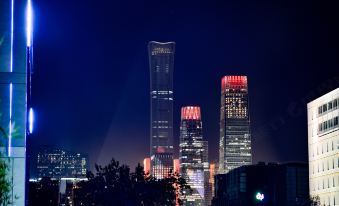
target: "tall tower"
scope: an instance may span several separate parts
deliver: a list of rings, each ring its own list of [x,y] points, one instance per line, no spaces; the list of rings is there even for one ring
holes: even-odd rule
[[[32,9],[31,0],[1,0],[0,3],[0,129],[0,161],[4,162],[8,165],[7,178],[11,185],[9,193],[9,200],[15,205],[21,206],[25,205],[26,160],[26,138],[32,131],[33,112],[30,108],[31,92],[30,88],[31,82],[32,56]]]
[[[247,76],[226,76],[222,78],[221,89],[221,109],[220,120],[219,165],[219,173],[226,173],[235,168],[245,165],[251,164],[252,160],[251,155],[251,143],[250,128],[249,107]]]
[[[179,148],[180,172],[183,178],[185,178],[187,182],[191,187],[192,191],[192,194],[182,197],[184,205],[191,205],[193,206],[204,205],[205,188],[204,186],[205,182],[204,163],[204,156],[207,154],[204,154],[204,143],[206,146],[206,142],[203,140],[202,125],[200,107],[193,106],[181,107],[181,110],[180,141]]]
[[[173,74],[174,64],[175,42],[168,42],[164,43],[152,41],[148,43],[148,48],[150,71],[150,93],[151,111],[150,126],[151,124],[150,133],[150,138],[151,174],[158,179],[166,177],[173,168]]]
[[[321,205],[337,205],[339,201],[339,178],[338,174],[339,168],[339,96],[339,88],[338,88],[322,96],[307,104],[308,128],[309,176],[309,187],[310,195],[313,197],[319,196]]]

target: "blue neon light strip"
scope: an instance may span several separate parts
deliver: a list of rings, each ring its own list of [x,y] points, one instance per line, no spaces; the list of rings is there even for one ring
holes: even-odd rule
[[[31,135],[33,132],[34,117],[34,113],[33,108],[30,108],[29,113],[29,131]]]
[[[14,35],[13,37],[14,29],[14,0],[12,0],[11,3],[11,50],[10,59],[11,57],[10,62],[10,72],[13,72],[13,41]]]
[[[32,42],[32,30],[33,14],[31,2],[31,0],[28,0],[27,2],[26,19],[26,43],[27,47],[30,47]]]
[[[9,111],[9,117],[10,121],[9,124],[9,128],[8,145],[8,157],[12,156],[11,155],[12,138],[12,128],[13,130],[12,121],[12,107],[13,91],[13,85],[11,81],[10,86],[10,97],[9,101],[10,103],[9,108],[10,106]]]

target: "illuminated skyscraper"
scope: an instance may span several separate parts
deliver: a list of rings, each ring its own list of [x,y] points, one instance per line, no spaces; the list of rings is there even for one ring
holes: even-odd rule
[[[314,197],[319,195],[321,205],[338,205],[339,201],[339,133],[339,88],[338,88],[322,96],[307,104],[308,124],[308,130],[309,174],[309,185],[310,195]]]
[[[250,125],[249,110],[247,76],[226,76],[222,78],[221,103],[220,125],[219,160],[219,173],[226,173],[235,168],[245,165],[251,164],[252,160],[251,155],[251,146]]]
[[[151,172],[152,175],[157,178],[165,178],[173,168],[173,72],[174,64],[175,42],[169,42],[164,43],[151,41],[148,45],[150,72],[150,91],[151,113],[150,126],[151,124],[150,135],[150,140]]]
[[[30,107],[31,97],[30,88],[31,82],[32,56],[32,8],[30,0],[1,0],[0,3],[0,128],[0,144],[1,160],[6,162],[9,169],[7,179],[11,182],[10,201],[15,205],[21,206],[25,205],[26,154],[26,138],[32,131],[33,111]]]
[[[182,177],[186,179],[187,183],[191,186],[192,192],[193,193],[182,197],[184,205],[191,205],[195,206],[200,205],[204,205],[205,186],[204,159],[204,143],[202,129],[202,123],[201,118],[200,107],[193,106],[183,107],[182,106],[181,111],[180,139],[179,150],[180,170]]]

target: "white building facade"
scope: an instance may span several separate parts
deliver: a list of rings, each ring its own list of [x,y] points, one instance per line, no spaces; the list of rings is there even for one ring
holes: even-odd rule
[[[309,174],[310,196],[319,196],[321,205],[331,205],[329,206],[339,205],[339,122],[338,124],[339,116],[339,88],[338,88],[330,92],[307,104],[308,124],[308,140],[309,162]]]

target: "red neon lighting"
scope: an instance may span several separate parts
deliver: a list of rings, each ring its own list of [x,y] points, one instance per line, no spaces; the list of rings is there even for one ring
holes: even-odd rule
[[[243,87],[247,87],[247,76],[224,76],[222,79],[222,89],[224,90],[226,88],[230,88]]]
[[[151,162],[150,158],[145,158],[143,164],[144,162],[144,173],[149,175],[150,173],[150,168],[151,170],[150,166]]]
[[[179,159],[173,159],[173,169],[174,173],[175,173],[179,174],[180,164]]]
[[[185,106],[187,107],[182,107],[181,110],[181,120],[201,120],[201,116],[200,107],[196,106]]]

